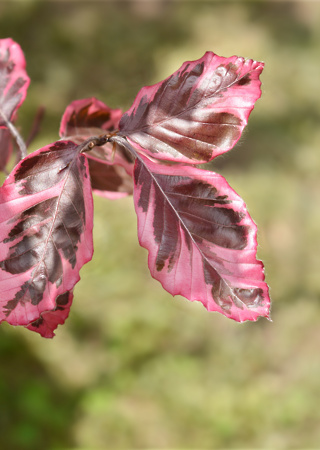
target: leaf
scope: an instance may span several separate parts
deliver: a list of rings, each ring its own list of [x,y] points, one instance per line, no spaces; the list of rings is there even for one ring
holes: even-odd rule
[[[92,187],[95,193],[99,195],[110,199],[114,199],[126,196],[132,194],[133,190],[133,183],[132,179],[133,169],[133,162],[126,151],[122,148],[118,146],[115,154],[112,144],[108,143],[103,146],[95,149],[87,153]],[[119,126],[119,122],[122,112],[120,109],[112,109],[94,97],[73,101],[66,109],[61,121],[60,134],[61,138],[67,138],[79,144],[93,135],[97,135],[101,134],[114,132]]]
[[[0,321],[4,320],[13,325],[28,325],[39,319],[48,317],[47,312],[57,311],[57,299],[71,291],[80,278],[79,269],[92,258],[93,250],[92,238],[93,218],[93,206],[90,182],[86,157],[81,152],[92,146],[87,144],[77,145],[69,141],[59,141],[34,152],[19,163],[11,173],[0,190]],[[55,319],[58,324],[62,316],[55,312]]]
[[[217,311],[237,321],[255,320],[260,316],[269,317],[269,308],[270,302],[267,285],[264,281],[263,263],[256,260],[256,226],[247,212],[244,202],[230,187],[222,176],[215,173],[186,166],[167,167],[140,157],[136,161],[134,173],[134,200],[138,221],[138,235],[140,244],[149,251],[148,265],[152,276],[161,282],[164,288],[173,295],[179,294],[192,301],[199,300],[210,311]]]
[[[60,129],[59,133],[61,137],[82,136],[90,136],[100,134],[104,131],[112,132],[118,128],[120,119],[122,115],[121,109],[114,109],[110,108],[101,101],[93,97],[73,101],[73,102],[68,105],[61,120]]]
[[[142,88],[138,94],[132,106],[123,116],[120,121],[120,135],[127,137],[129,142],[138,150],[149,156],[162,160],[189,163],[203,163],[211,160],[218,155],[231,149],[239,139],[246,124],[255,102],[261,96],[259,76],[263,69],[263,63],[234,56],[229,58],[220,57],[211,52],[207,52],[201,59],[184,63],[179,70],[165,80],[154,85]]]
[[[29,330],[37,332],[43,337],[48,338],[53,338],[55,334],[54,331],[59,324],[63,324],[67,318],[69,314],[73,298],[73,293],[68,291],[63,294],[59,295],[56,300],[56,307],[51,311],[47,311],[42,313],[39,319],[26,326]]]
[[[100,159],[94,159],[91,155],[87,155],[88,159],[91,182],[93,192],[98,195],[112,200],[125,197],[133,193],[133,182],[132,175],[129,175],[127,170],[123,167],[119,165],[111,165]],[[127,164],[127,169],[133,171],[133,163],[131,162]]]
[[[13,121],[17,110],[24,101],[30,81],[25,69],[26,65],[25,58],[20,46],[10,38],[5,39],[0,39],[0,127],[6,126],[6,122],[3,120],[3,116],[9,121]]]

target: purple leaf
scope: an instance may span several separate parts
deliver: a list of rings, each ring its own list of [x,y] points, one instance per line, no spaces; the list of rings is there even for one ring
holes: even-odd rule
[[[101,101],[93,97],[73,101],[66,109],[61,120],[60,129],[59,133],[61,137],[66,138],[81,136],[90,136],[100,134],[106,131],[111,132],[118,129],[120,119],[122,115],[122,111],[119,109],[114,109],[110,108]]]
[[[256,260],[257,241],[256,236],[256,226],[247,212],[244,202],[230,187],[222,176],[215,173],[186,166],[177,166],[171,167],[153,163],[142,157],[136,159],[134,174],[134,200],[138,221],[138,235],[140,244],[149,251],[148,265],[152,276],[161,282],[164,288],[173,295],[180,294],[192,301],[199,300],[210,311],[217,311],[237,321],[256,320],[260,316],[269,317],[269,308],[270,302],[267,285],[264,281],[263,262]]]
[[[87,154],[91,181],[93,192],[98,195],[112,200],[125,197],[133,193],[133,181],[132,177],[133,169],[133,162],[127,162],[126,165],[127,171],[122,165],[111,165],[101,159],[97,159],[89,154]],[[120,157],[118,152],[118,157],[114,157],[117,161]],[[129,170],[131,171],[131,175],[129,174]]]
[[[95,193],[99,195],[110,199],[114,199],[126,196],[133,193],[133,183],[132,179],[133,167],[133,162],[123,148],[117,147],[115,153],[112,144],[108,143],[103,146],[95,149],[87,153],[92,187]],[[119,122],[122,112],[120,109],[112,109],[93,97],[80,100],[73,101],[66,109],[61,121],[60,134],[61,138],[67,138],[79,144],[93,135],[96,135],[114,132],[119,127]]]
[[[15,118],[15,113],[25,99],[30,80],[25,69],[26,65],[24,55],[19,45],[9,38],[5,39],[0,39],[0,127],[7,125],[3,118],[4,117],[9,121],[13,121]]]
[[[120,121],[120,135],[127,137],[129,142],[141,152],[157,159],[188,163],[203,163],[211,160],[218,155],[231,149],[239,139],[256,101],[261,96],[259,76],[263,69],[263,63],[234,56],[229,58],[220,57],[211,52],[207,52],[201,59],[184,63],[179,70],[165,80],[154,85],[142,88],[138,94],[132,106],[123,116]]]
[[[54,331],[59,324],[63,324],[67,318],[69,314],[73,298],[73,292],[66,292],[58,296],[56,300],[56,304],[55,308],[51,311],[46,311],[41,314],[39,319],[26,326],[29,330],[37,332],[43,337],[48,338],[53,338],[55,334]]]
[[[4,320],[13,325],[29,325],[44,316],[43,313],[57,310],[59,296],[71,291],[79,279],[79,269],[92,258],[93,250],[92,238],[93,218],[93,205],[87,159],[81,152],[93,147],[87,143],[78,146],[70,141],[58,141],[33,153],[21,161],[14,169],[6,180],[0,191],[0,321]],[[58,324],[60,319],[55,312]]]

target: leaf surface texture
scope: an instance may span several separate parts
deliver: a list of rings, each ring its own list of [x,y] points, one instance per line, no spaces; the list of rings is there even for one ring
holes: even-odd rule
[[[147,155],[162,160],[190,163],[199,163],[208,162],[218,155],[227,151],[234,146],[239,139],[246,124],[255,102],[261,96],[259,76],[263,69],[263,63],[235,56],[228,58],[220,57],[211,52],[207,52],[200,60],[185,62],[180,69],[163,81],[151,86],[143,87],[138,94],[132,106],[123,116],[120,121],[120,135],[126,136],[133,146]]]
[[[152,276],[161,282],[164,288],[173,295],[179,294],[192,301],[199,300],[209,311],[217,311],[237,321],[255,320],[260,316],[268,317],[270,301],[262,263],[256,259],[256,226],[247,212],[245,203],[230,187],[223,177],[215,173],[186,166],[167,167],[153,163],[145,158],[139,157],[136,162],[134,174],[135,187],[134,200],[138,221],[138,235],[140,244],[149,250],[148,264]]]
[[[58,141],[33,153],[19,163],[6,180],[0,191],[0,320],[5,320],[13,325],[28,325],[38,319],[45,312],[57,310],[56,298],[72,290],[79,277],[79,269],[92,258],[93,250],[92,238],[93,218],[93,205],[88,167],[85,155],[80,153],[81,147],[69,141]]]

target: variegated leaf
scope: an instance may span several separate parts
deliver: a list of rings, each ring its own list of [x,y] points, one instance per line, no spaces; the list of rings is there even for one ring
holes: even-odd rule
[[[25,99],[30,80],[25,70],[26,64],[24,56],[20,46],[10,38],[5,39],[0,39],[0,127],[6,126],[6,120],[10,121],[14,120],[16,111]]]
[[[260,316],[269,317],[270,302],[267,285],[264,281],[263,263],[256,259],[257,242],[256,237],[256,226],[247,212],[245,203],[230,187],[222,176],[215,173],[186,166],[175,166],[171,167],[153,163],[145,158],[139,157],[136,162],[134,174],[135,187],[134,200],[138,221],[138,235],[140,244],[149,251],[148,265],[152,276],[161,282],[164,288],[173,295],[179,294],[192,301],[199,300],[209,311],[217,311],[237,321],[255,320]]]
[[[259,77],[263,69],[263,63],[235,56],[228,58],[221,57],[211,52],[207,52],[200,60],[185,62],[180,69],[163,81],[151,86],[143,87],[138,94],[132,106],[123,116],[120,121],[120,135],[127,137],[128,141],[139,151],[145,154],[161,160],[190,163],[203,163],[211,160],[218,155],[227,151],[234,146],[239,139],[256,101],[261,96]]]
[[[92,258],[93,250],[92,238],[93,218],[93,206],[89,174],[86,156],[80,152],[86,149],[85,144],[79,146],[69,141],[58,141],[33,153],[21,161],[11,173],[0,190],[0,321],[5,320],[13,325],[29,325],[43,317],[43,313],[57,310],[57,298],[72,290],[79,277],[80,268]]]

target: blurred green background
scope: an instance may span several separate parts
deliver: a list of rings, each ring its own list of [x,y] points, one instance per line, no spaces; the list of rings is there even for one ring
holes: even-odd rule
[[[112,107],[128,109],[141,86],[155,83],[171,74],[186,60],[199,59],[207,49],[223,56],[237,55],[265,61],[262,83],[263,96],[257,103],[243,137],[234,150],[214,161],[209,167],[225,176],[231,185],[244,199],[259,228],[259,258],[263,259],[273,301],[272,322],[235,323],[218,314],[209,313],[199,304],[192,304],[179,297],[172,299],[148,273],[147,252],[137,244],[136,219],[131,198],[114,202],[95,197],[94,258],[81,272],[81,282],[76,286],[74,304],[66,324],[59,327],[53,340],[46,340],[27,330],[2,324],[0,330],[0,448],[10,450],[101,449],[320,448],[320,274],[320,178],[320,76],[320,2],[227,2],[177,1],[53,2],[25,0],[0,3],[0,38],[11,37],[21,44],[26,56],[28,72],[32,81],[19,117],[22,133],[26,138],[39,104],[47,108],[41,132],[32,145],[32,150],[57,139],[60,118],[69,101],[94,95]]]

